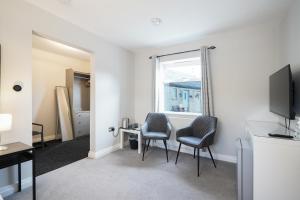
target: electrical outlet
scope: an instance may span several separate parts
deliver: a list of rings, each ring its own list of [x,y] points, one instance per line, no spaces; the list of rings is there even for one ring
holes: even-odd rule
[[[113,127],[109,127],[108,130],[110,132],[114,132],[115,130],[115,128]]]

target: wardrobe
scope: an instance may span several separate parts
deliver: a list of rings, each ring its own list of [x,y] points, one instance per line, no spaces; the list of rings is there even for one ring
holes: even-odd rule
[[[66,86],[68,90],[71,112],[74,138],[90,134],[90,74],[76,71],[72,69],[66,69]]]

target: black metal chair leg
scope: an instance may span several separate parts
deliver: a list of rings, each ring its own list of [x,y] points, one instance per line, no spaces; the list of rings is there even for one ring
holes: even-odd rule
[[[151,140],[149,138],[147,147],[146,150],[147,153],[149,146]]]
[[[36,160],[35,153],[35,149],[33,149],[32,152],[32,190],[33,200],[36,200]]]
[[[214,159],[210,150],[209,146],[207,147],[211,158],[215,168],[216,168],[216,165]]]
[[[44,141],[44,128],[42,124],[41,129],[41,138],[42,148],[46,147],[45,146]]]
[[[168,163],[168,152],[166,140],[163,140],[166,152],[167,161]]]
[[[146,146],[146,140],[144,140],[145,142],[144,146],[143,151],[142,161],[144,161],[144,157]]]
[[[196,148],[194,148],[194,154],[193,158],[195,159],[195,154]]]
[[[200,158],[199,153],[199,148],[197,148],[197,158],[198,156],[197,160],[198,158],[197,164],[198,176],[199,178],[199,162]]]
[[[22,182],[21,167],[21,160],[19,155],[18,160],[18,191],[19,193],[22,189]]]
[[[179,146],[176,158],[175,164],[177,164],[178,157],[180,152],[181,144],[180,142]]]
[[[43,149],[45,147],[44,138],[43,132],[41,135],[41,139],[42,147]]]

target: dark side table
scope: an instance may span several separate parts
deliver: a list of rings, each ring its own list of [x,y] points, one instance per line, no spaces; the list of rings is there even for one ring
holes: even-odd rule
[[[8,148],[7,150],[1,151],[0,152],[0,169],[6,168],[14,165],[18,165],[18,191],[20,192],[22,188],[21,185],[21,164],[24,162],[32,160],[32,192],[33,200],[36,200],[36,184],[35,163],[35,150],[33,147],[20,142],[15,142],[17,143],[6,144],[5,146],[9,147]]]

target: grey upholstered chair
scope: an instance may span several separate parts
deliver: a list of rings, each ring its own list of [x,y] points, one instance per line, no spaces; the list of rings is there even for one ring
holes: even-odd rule
[[[181,146],[181,144],[188,145],[186,146],[194,147],[194,159],[195,157],[195,152],[197,148],[197,154],[198,160],[197,164],[198,172],[198,177],[199,175],[199,149],[206,148],[208,149],[211,158],[215,168],[216,168],[216,165],[210,150],[209,146],[213,144],[215,132],[216,132],[217,124],[217,119],[216,117],[204,116],[199,116],[194,120],[190,126],[179,130],[176,133],[176,140],[180,143],[179,146],[178,150],[175,164],[177,164],[177,162]]]
[[[167,139],[168,141],[171,133],[171,125],[168,119],[165,114],[161,113],[148,113],[144,125],[143,125],[141,133],[142,133],[142,138],[144,142],[143,155],[142,159],[144,162],[144,157],[145,151],[147,146],[147,151],[149,147],[150,140],[163,140],[166,152],[167,160],[168,163],[168,158]],[[148,139],[148,145],[147,145],[146,145],[147,141]]]

